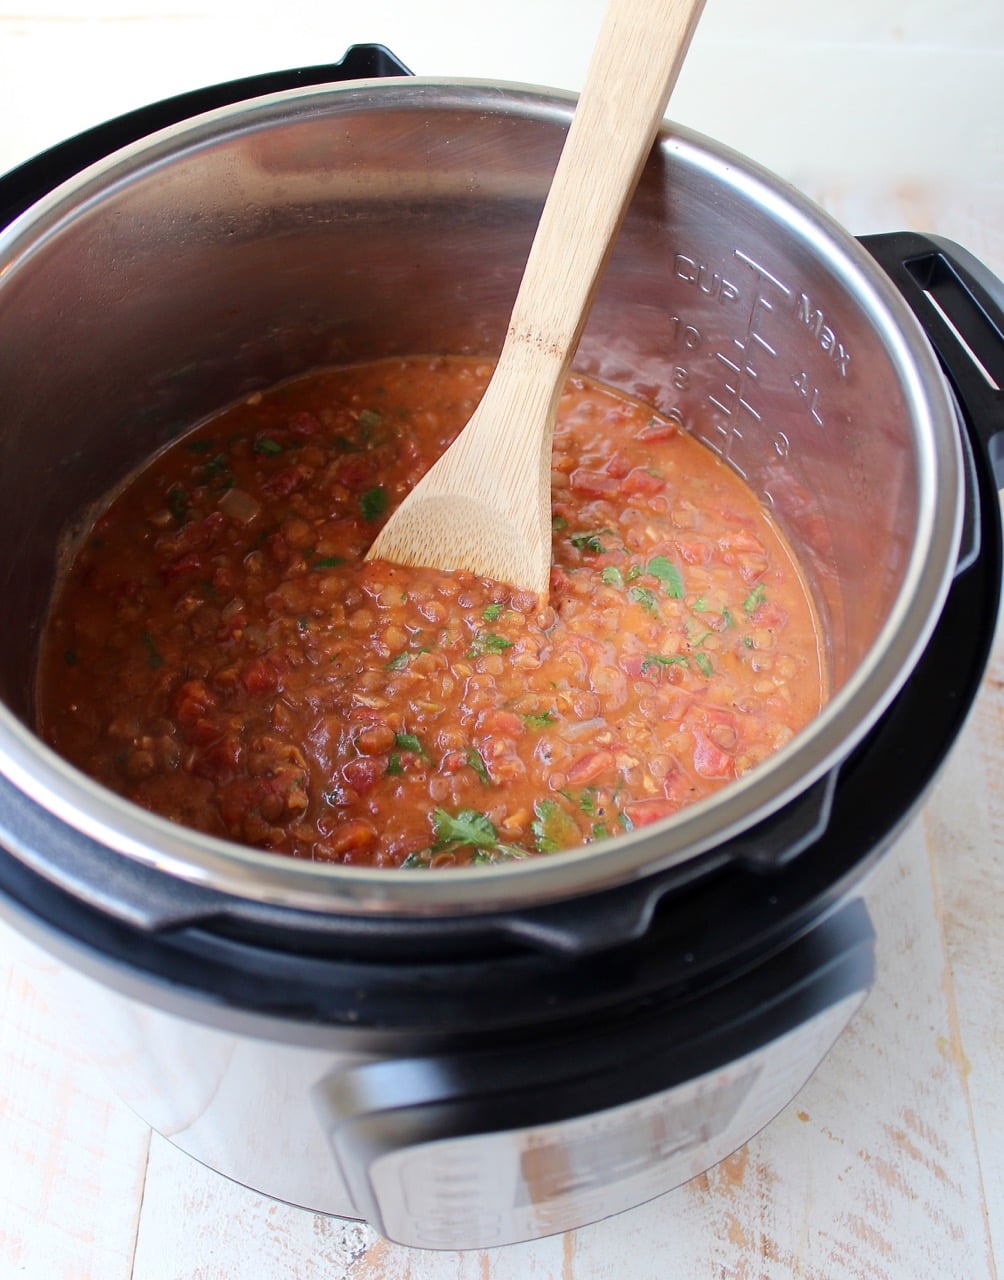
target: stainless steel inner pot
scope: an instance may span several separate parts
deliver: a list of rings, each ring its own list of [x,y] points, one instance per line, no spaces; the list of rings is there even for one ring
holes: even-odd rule
[[[216,111],[151,136],[81,172],[0,232],[0,572],[9,616],[0,636],[0,770],[44,809],[129,859],[238,896],[324,911],[453,914],[537,903],[597,890],[692,859],[777,812],[842,760],[879,717],[908,676],[937,618],[953,568],[961,520],[960,461],[953,404],[924,336],[898,295],[856,242],[801,196],[747,161],[699,136],[667,125],[657,142],[600,289],[574,365],[670,413],[747,478],[803,560],[819,607],[832,699],[822,715],[781,753],[718,795],[663,823],[579,851],[508,866],[461,871],[390,873],[296,862],[205,837],[160,820],[103,790],[53,755],[31,732],[35,649],[61,558],[104,494],[178,432],[240,396],[320,365],[415,353],[497,354],[534,228],[573,107],[572,97],[523,87],[408,79],[294,90]]]

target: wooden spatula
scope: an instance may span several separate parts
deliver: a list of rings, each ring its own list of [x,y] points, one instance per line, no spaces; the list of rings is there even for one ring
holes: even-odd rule
[[[551,447],[556,406],[601,274],[661,121],[705,0],[610,0],[531,249],[497,366],[479,406],[461,433],[390,517],[366,556],[408,565],[466,571],[528,590],[546,600],[551,563]]]

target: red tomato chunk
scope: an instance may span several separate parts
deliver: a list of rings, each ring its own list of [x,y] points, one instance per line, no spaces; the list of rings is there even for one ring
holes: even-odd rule
[[[433,867],[501,861],[557,852],[663,820],[757,765],[816,715],[826,695],[813,610],[797,564],[754,496],[730,469],[670,420],[584,377],[570,378],[562,399],[553,457],[553,572],[547,605],[497,582],[361,560],[381,524],[469,418],[491,372],[487,363],[451,358],[385,362],[320,373],[251,398],[189,432],[132,478],[103,513],[56,593],[38,667],[39,728],[54,749],[109,788],[179,823],[281,854],[355,865]]]

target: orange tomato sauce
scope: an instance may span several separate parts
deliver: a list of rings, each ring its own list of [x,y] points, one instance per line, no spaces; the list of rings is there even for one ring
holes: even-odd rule
[[[344,864],[420,867],[492,862],[555,853],[659,820],[729,784],[790,740],[820,709],[826,693],[814,611],[798,565],[756,498],[731,469],[672,421],[586,377],[570,377],[560,404],[553,459],[553,570],[548,604],[494,581],[362,560],[380,525],[467,421],[492,371],[487,363],[453,358],[388,361],[317,373],[246,399],[179,438],[126,483],[86,534],[56,594],[41,647],[37,692],[38,730],[56,751],[108,788],[178,823],[280,854]]]

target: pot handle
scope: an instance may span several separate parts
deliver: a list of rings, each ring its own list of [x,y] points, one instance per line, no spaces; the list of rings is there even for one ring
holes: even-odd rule
[[[860,242],[888,274],[920,322],[957,397],[970,437],[981,444],[998,489],[1004,486],[1004,284],[969,251],[947,239],[908,232],[894,232],[860,237]]]

